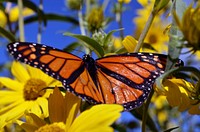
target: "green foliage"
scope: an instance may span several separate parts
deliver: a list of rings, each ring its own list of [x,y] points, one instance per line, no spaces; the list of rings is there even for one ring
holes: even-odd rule
[[[11,42],[12,42],[16,41],[15,37],[12,33],[1,27],[0,28],[0,35],[1,35],[7,39]]]
[[[66,33],[63,34],[69,36],[70,36],[78,39],[86,43],[83,43],[85,46],[89,48],[93,51],[100,57],[104,56],[104,51],[100,44],[96,41],[93,39],[92,39],[89,37],[82,35],[74,34],[66,32]]]
[[[145,21],[145,25],[140,25],[140,22],[134,24],[138,30],[141,26],[143,30],[139,33],[138,40],[134,41],[138,43],[135,49],[135,52],[160,52],[158,53],[168,52],[168,55],[165,73],[156,79],[155,86],[157,87],[151,92],[149,97],[144,104],[140,107],[129,112],[137,119],[137,123],[133,122],[126,123],[122,122],[113,123],[112,127],[117,131],[125,131],[129,129],[137,128],[139,126],[145,132],[146,130],[155,131],[165,130],[165,132],[169,132],[177,129],[181,129],[181,124],[176,125],[177,127],[167,128],[166,126],[170,124],[173,119],[178,116],[181,112],[177,112],[178,110],[174,112],[169,103],[166,107],[163,103],[161,108],[157,108],[155,102],[151,101],[155,98],[158,99],[156,93],[159,94],[156,90],[158,89],[162,94],[161,96],[169,97],[164,94],[167,90],[165,89],[164,82],[174,77],[181,80],[182,79],[187,82],[186,85],[190,84],[194,87],[185,87],[180,84],[180,88],[184,87],[184,90],[188,92],[188,101],[195,101],[188,109],[200,103],[200,70],[186,63],[186,66],[176,67],[176,64],[181,54],[182,49],[185,48],[185,36],[178,26],[181,22],[176,20],[183,18],[184,13],[187,7],[185,2],[178,0],[172,0],[172,4],[170,5],[170,0],[155,0],[154,4],[148,0],[147,5],[140,3],[143,10],[136,10],[138,17],[142,17]],[[74,42],[66,44],[65,48],[63,50],[67,52],[71,52],[75,50],[79,50],[89,54],[95,53],[100,58],[110,54],[118,54],[127,53],[127,49],[123,46],[122,42],[125,37],[123,33],[130,29],[124,29],[123,20],[123,15],[128,9],[125,1],[117,2],[112,2],[113,6],[108,6],[111,2],[104,0],[101,4],[97,1],[89,0],[85,1],[79,0],[79,2],[72,0],[65,1],[71,10],[68,11],[73,11],[73,15],[65,15],[57,13],[46,13],[41,7],[30,0],[23,0],[23,6],[33,10],[34,14],[24,18],[22,27],[27,28],[24,26],[34,23],[38,23],[38,32],[37,36],[41,37],[43,32],[43,28],[52,28],[48,26],[48,22],[53,21],[69,24],[80,29],[80,33],[76,34],[71,31],[64,31],[63,35],[68,39],[69,37],[76,38]],[[15,5],[18,5],[18,0],[0,0],[0,10],[6,19],[6,27],[0,26],[0,38],[7,43],[17,41],[19,41],[19,37],[23,32],[19,28],[18,21],[10,21],[10,14],[6,11],[7,7],[6,3],[9,2]],[[168,51],[163,48],[166,43],[162,42],[160,46],[163,50],[160,51],[157,46],[147,40],[148,32],[151,39],[155,40],[159,38],[160,32],[156,32],[157,37],[149,31],[154,30],[153,24],[159,25],[160,24],[166,24],[162,20],[165,15],[170,12],[172,15],[172,19],[169,31],[169,39],[167,42]],[[83,101],[80,110],[82,112],[92,107],[93,105]],[[167,120],[159,121],[159,114],[162,112],[166,112]],[[104,30],[109,28],[109,24],[113,24],[114,23],[118,26],[116,30],[110,29],[105,34]],[[111,16],[107,16],[107,7],[110,7],[113,12]],[[119,47],[115,46],[115,38],[119,38],[120,42]],[[5,66],[5,64],[0,64],[0,70],[10,66]],[[40,1],[42,6],[47,1]],[[42,90],[53,89],[52,87],[49,87]],[[66,92],[62,87],[58,87],[62,91]],[[144,18],[148,14],[141,14],[149,12],[148,17]],[[0,82],[0,88],[4,87]],[[0,104],[2,109],[5,106]],[[200,5],[198,1],[195,5]],[[116,32],[120,34],[115,36]],[[159,62],[155,66],[159,66]],[[150,4],[152,8],[149,8]],[[128,8],[134,8],[133,6]]]
[[[178,28],[176,22],[173,18],[172,16],[172,22],[170,30],[170,36],[171,36],[169,41],[168,54],[169,57],[168,57],[166,69],[167,70],[171,69],[175,64],[175,63],[179,57],[181,51],[183,46],[182,42],[179,40],[183,37],[182,34]],[[173,4],[171,13],[172,12],[173,14],[174,10],[180,18],[182,18],[182,14],[185,10],[186,9],[185,5],[186,6],[184,2],[182,1],[174,1]]]
[[[44,25],[48,24],[47,23],[47,21],[43,11],[35,4],[29,0],[23,0],[23,5],[26,7],[31,9],[37,13],[39,18],[43,21]],[[7,2],[12,2],[17,4],[17,0],[3,0]]]
[[[73,24],[77,26],[79,23],[76,19],[70,16],[66,16],[58,14],[50,13],[45,13],[43,17],[48,21],[46,22],[50,21],[54,21],[67,22]],[[31,16],[25,19],[24,22],[25,24],[29,24],[33,22],[37,22],[40,17],[41,16],[35,15],[33,16]],[[47,27],[47,24],[46,25]]]

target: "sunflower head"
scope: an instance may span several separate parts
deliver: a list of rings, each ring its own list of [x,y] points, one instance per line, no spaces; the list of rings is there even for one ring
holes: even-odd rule
[[[54,132],[52,131],[57,132],[66,132],[65,129],[65,124],[62,122],[56,122],[52,124],[47,124],[41,127],[37,130],[35,131],[38,132],[51,131]]]
[[[44,88],[47,87],[47,85],[43,80],[34,78],[30,78],[32,79],[29,79],[26,83],[24,87],[24,96],[25,100],[34,100],[38,98],[38,97],[42,97],[45,93],[46,89],[45,91]]]
[[[194,51],[200,50],[200,23],[199,25],[200,17],[200,4],[198,4],[196,8],[193,8],[192,5],[188,7],[183,15],[181,23],[178,19],[175,13],[175,18],[180,29],[183,34],[183,39],[187,41],[187,47],[193,48]]]

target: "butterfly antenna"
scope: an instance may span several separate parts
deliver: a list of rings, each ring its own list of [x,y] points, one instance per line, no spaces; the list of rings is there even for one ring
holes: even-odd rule
[[[66,89],[63,87],[59,87],[55,86],[58,88],[59,88],[60,91],[65,92],[66,92]],[[50,89],[54,89],[56,87],[47,87],[45,88],[44,88],[40,91]]]

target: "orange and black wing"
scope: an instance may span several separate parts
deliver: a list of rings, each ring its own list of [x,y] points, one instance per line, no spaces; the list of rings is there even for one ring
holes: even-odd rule
[[[62,82],[65,88],[76,95],[81,97],[81,98],[93,103],[105,103],[110,104],[114,103],[123,105],[126,110],[130,110],[134,108],[138,107],[145,101],[148,96],[157,77],[164,72],[166,61],[167,56],[159,54],[139,53],[124,54],[118,55],[114,55],[98,59],[95,61],[89,56],[89,61],[85,58],[82,59],[74,55],[55,48],[43,45],[30,43],[26,42],[18,42],[16,43],[12,43],[8,45],[8,50],[16,59],[38,68],[47,74]]]
[[[100,89],[102,94],[103,99],[103,103],[113,103],[122,104],[126,110],[130,110],[134,108],[138,107],[145,101],[148,96],[157,77],[164,72],[167,57],[168,56],[159,54],[141,53],[132,53],[130,54],[114,55],[102,58],[96,60],[97,71],[98,85],[98,89]]]
[[[25,42],[15,42],[17,43],[12,43],[7,45],[9,53],[14,56],[14,58],[20,61],[30,65],[34,67],[36,67],[42,70],[42,71],[58,80],[66,82],[68,84],[72,83],[83,71],[84,67],[82,59],[76,56],[58,49],[44,45],[31,43]]]
[[[26,42],[18,42],[14,43],[11,43],[7,45],[9,53],[14,56],[14,58],[20,61],[40,69],[45,73],[62,82],[64,86],[67,90],[84,99],[90,102],[97,103],[101,103],[102,101],[102,97],[93,81],[86,68],[82,59],[74,55],[52,47],[44,45]]]

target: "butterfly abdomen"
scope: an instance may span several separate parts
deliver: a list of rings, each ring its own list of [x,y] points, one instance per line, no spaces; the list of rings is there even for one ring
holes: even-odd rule
[[[90,55],[86,54],[83,56],[83,61],[85,66],[89,73],[97,88],[97,76],[96,78],[97,72],[97,68],[95,64],[95,61]]]

